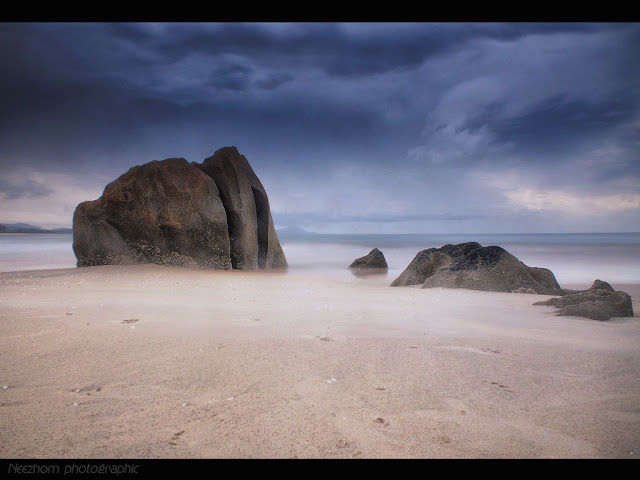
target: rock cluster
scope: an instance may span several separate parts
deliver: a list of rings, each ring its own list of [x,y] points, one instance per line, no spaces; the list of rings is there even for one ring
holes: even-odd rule
[[[171,158],[134,167],[106,187],[102,196],[98,200],[83,202],[76,207],[73,220],[73,249],[79,266],[147,263],[204,268],[249,270],[286,268],[287,264],[285,256],[275,231],[266,191],[244,156],[234,147],[227,147],[217,151],[202,164],[190,163],[182,158]]]
[[[611,285],[600,280],[595,280],[590,289],[568,293],[560,297],[552,298],[548,300],[534,303],[534,305],[540,305],[553,306],[559,308],[555,313],[559,316],[579,316],[602,321],[606,321],[613,317],[633,317],[632,299],[626,292],[620,291],[615,291]]]

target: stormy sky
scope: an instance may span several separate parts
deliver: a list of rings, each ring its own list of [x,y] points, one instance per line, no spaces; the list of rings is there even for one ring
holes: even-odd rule
[[[71,226],[73,211],[79,202],[98,198],[107,184],[135,165],[176,156],[200,163],[220,148],[234,145],[246,156],[267,190],[276,227],[299,226],[316,232],[375,233],[479,233],[640,231],[640,24],[636,23],[477,23],[249,23],[117,23],[0,23],[0,223],[26,222],[49,228]]]

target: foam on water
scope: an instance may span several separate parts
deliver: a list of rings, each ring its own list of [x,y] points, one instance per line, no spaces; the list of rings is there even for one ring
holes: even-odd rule
[[[76,267],[76,259],[72,247],[72,234],[0,234],[0,271],[4,272],[9,271],[72,268]]]
[[[291,271],[350,274],[346,267],[355,259],[367,254],[373,247],[382,250],[389,266],[388,276],[393,279],[403,271],[419,251],[429,248],[438,248],[444,245],[475,241],[484,246],[497,245],[504,248],[528,266],[543,267],[551,270],[560,284],[590,284],[597,278],[616,283],[640,283],[640,233],[610,233],[606,234],[489,234],[447,235],[443,234],[425,235],[315,235],[288,237],[282,235],[281,240]]]
[[[604,234],[486,234],[448,235],[444,234],[422,235],[333,234],[321,235],[316,234],[289,236],[282,234],[280,238],[292,274],[350,276],[349,266],[354,259],[366,255],[373,247],[382,250],[389,266],[388,275],[390,282],[403,271],[419,251],[428,248],[471,241],[475,241],[485,246],[499,245],[529,266],[544,267],[552,271],[560,284],[590,284],[597,278],[613,283],[640,283],[640,233],[608,233]],[[60,234],[41,235],[31,234],[0,234],[0,271],[66,268],[75,268],[76,260],[72,248],[72,235]]]

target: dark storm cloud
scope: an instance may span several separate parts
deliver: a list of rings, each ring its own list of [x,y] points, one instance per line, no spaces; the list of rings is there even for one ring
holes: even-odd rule
[[[495,173],[508,168],[518,168],[523,179],[544,183],[555,188],[562,186],[581,189],[586,192],[600,189],[606,182],[634,177],[640,181],[639,129],[640,71],[635,59],[639,53],[640,31],[637,25],[606,26],[601,30],[578,32],[569,30],[523,37],[513,44],[476,43],[476,55],[466,77],[453,76],[457,81],[452,88],[444,91],[437,106],[430,111],[421,146],[414,151],[425,162],[452,164],[457,168],[483,168]]]
[[[565,95],[554,96],[546,99],[520,115],[504,118],[492,111],[490,107],[475,118],[469,120],[464,127],[472,132],[483,127],[488,127],[495,133],[497,142],[510,142],[531,154],[540,154],[541,159],[549,158],[549,153],[561,153],[566,154],[574,148],[576,143],[595,136],[606,136],[633,121],[636,110],[633,106],[633,95],[627,92],[597,103],[582,100],[567,100]]]
[[[545,24],[403,24],[344,24],[306,23],[282,25],[278,24],[177,24],[163,25],[115,24],[107,27],[115,34],[144,46],[152,59],[152,52],[166,56],[173,60],[195,53],[214,55],[225,53],[261,58],[266,56],[269,60],[286,62],[286,58],[296,57],[298,63],[316,66],[328,73],[336,75],[367,75],[404,67],[415,67],[432,55],[444,53],[459,48],[467,42],[477,39],[493,39],[506,41],[533,34],[547,34],[557,32],[586,32],[609,28],[605,25],[561,23]]]
[[[411,24],[336,25],[330,24],[255,25],[233,24],[69,24],[37,24],[33,25],[3,25],[4,39],[0,59],[8,68],[0,83],[4,92],[2,125],[43,114],[49,126],[52,122],[80,129],[81,133],[98,135],[98,129],[106,128],[124,134],[135,120],[169,121],[135,104],[137,98],[154,98],[173,106],[174,110],[166,113],[179,121],[195,112],[182,110],[187,105],[196,104],[204,115],[214,116],[231,110],[253,116],[258,108],[273,111],[284,125],[298,123],[298,119],[319,119],[319,127],[340,119],[340,112],[325,112],[313,102],[330,103],[334,96],[322,86],[306,92],[302,99],[296,91],[272,99],[259,96],[257,107],[252,105],[253,100],[233,95],[275,88],[294,81],[310,69],[335,77],[367,76],[400,69],[415,68],[433,56],[457,51],[480,39],[507,41],[528,35],[555,32],[606,30],[614,27],[576,24],[437,24],[433,25]],[[369,107],[368,115],[380,115],[376,108]],[[347,103],[344,111],[354,107]]]
[[[640,180],[639,56],[640,28],[639,24],[551,23],[410,24],[242,23],[115,24],[0,24],[0,145],[0,174],[23,167],[69,173],[94,171],[114,178],[134,164],[178,155],[199,162],[222,146],[237,145],[261,176],[279,187],[270,194],[281,215],[305,215],[336,220],[336,208],[345,209],[344,221],[417,222],[494,218],[491,210],[500,209],[511,178],[530,189],[571,187],[575,191],[640,193],[631,180]],[[310,189],[293,212],[287,210],[286,191]],[[553,168],[555,175],[540,174],[543,168]]]
[[[640,69],[635,59],[640,52],[640,29],[636,26],[621,26],[614,36],[604,30],[597,43],[585,36],[584,48],[563,41],[549,42],[540,50],[548,57],[538,59],[536,67],[547,71],[538,72],[523,59],[513,64],[518,68],[530,70],[535,82],[523,82],[525,86],[485,104],[479,109],[467,111],[466,122],[457,128],[472,132],[483,128],[492,133],[494,142],[510,144],[524,156],[534,156],[542,163],[555,163],[558,157],[596,147],[598,143],[611,139],[637,152],[638,130],[628,127],[636,121],[640,105]],[[531,91],[531,99],[525,107],[515,111],[512,106],[520,101],[513,93],[526,94]],[[502,70],[502,74],[515,76],[518,72]],[[507,88],[512,81],[509,77],[502,79]],[[547,93],[537,95],[536,90]],[[556,56],[562,61],[554,61]]]
[[[226,132],[230,122],[243,127],[250,137],[258,128],[266,139],[282,131],[295,133],[295,139],[308,136],[346,138],[368,131],[377,120],[375,109],[365,106],[355,109],[321,90],[297,90],[271,98],[259,96],[260,91],[272,90],[294,80],[300,68],[288,55],[326,52],[320,56],[334,57],[337,53],[321,44],[336,27],[295,27],[293,32],[276,34],[263,27],[235,25],[206,26],[190,25],[153,26],[84,24],[3,25],[0,59],[8,69],[0,79],[0,88],[3,92],[0,119],[5,154],[14,153],[33,162],[50,162],[57,151],[69,163],[88,154],[93,144],[96,152],[115,155],[122,153],[122,144],[138,141],[154,128],[160,137],[169,129],[178,137],[181,129]],[[246,99],[245,94],[258,96]]]

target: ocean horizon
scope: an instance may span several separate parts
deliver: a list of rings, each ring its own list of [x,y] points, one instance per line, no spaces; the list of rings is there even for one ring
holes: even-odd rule
[[[612,283],[640,283],[640,232],[616,233],[552,233],[506,234],[502,233],[462,234],[339,234],[323,233],[288,234],[283,231],[278,234],[289,265],[288,272],[296,274],[350,276],[349,264],[356,258],[366,255],[372,248],[378,248],[383,252],[389,266],[388,276],[390,282],[402,272],[420,250],[446,245],[474,241],[484,246],[497,245],[511,253],[528,266],[543,267],[551,270],[561,285],[591,284],[596,278]],[[76,268],[76,259],[72,248],[73,234],[0,234],[0,272]]]

